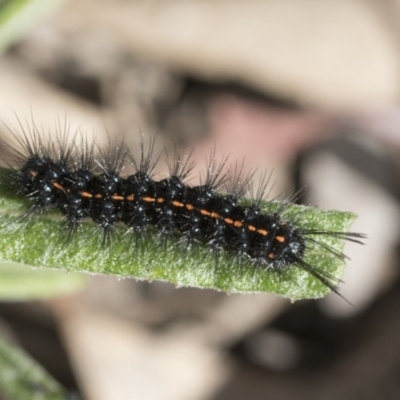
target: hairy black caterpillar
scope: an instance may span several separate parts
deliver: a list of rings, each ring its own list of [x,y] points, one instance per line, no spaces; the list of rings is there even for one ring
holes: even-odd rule
[[[13,222],[17,224],[29,223],[39,215],[56,208],[64,215],[63,234],[66,242],[73,240],[85,220],[92,220],[101,232],[101,248],[109,246],[117,226],[123,225],[131,236],[135,238],[132,248],[134,252],[142,251],[139,247],[150,231],[159,241],[157,245],[160,249],[177,247],[188,249],[201,247],[204,255],[212,254],[210,259],[217,266],[226,258],[244,268],[275,273],[280,276],[287,270],[296,267],[313,277],[329,289],[339,294],[337,287],[339,279],[322,268],[309,262],[306,256],[311,247],[316,251],[344,260],[345,256],[341,252],[325,242],[324,237],[359,243],[362,234],[311,227],[304,223],[300,211],[294,216],[286,212],[292,205],[287,202],[267,202],[264,198],[267,180],[262,182],[256,195],[251,199],[245,198],[252,188],[252,175],[242,178],[238,167],[233,174],[221,173],[225,162],[219,164],[211,157],[204,182],[198,186],[190,186],[186,181],[193,167],[189,152],[184,154],[176,152],[172,160],[167,158],[170,171],[169,177],[157,181],[152,174],[162,153],[155,152],[154,139],[150,143],[147,150],[141,140],[141,159],[137,162],[122,142],[98,149],[94,143],[89,143],[83,134],[77,134],[79,141],[70,143],[68,130],[59,130],[52,140],[45,141],[35,126],[27,130],[21,126],[22,133],[13,133],[14,142],[5,144],[14,161],[10,168],[2,169],[0,175],[0,188],[6,192],[28,200],[31,206]],[[122,176],[123,168],[127,164],[134,168],[135,173]],[[265,204],[274,206],[267,212]],[[168,248],[166,242],[170,242],[174,245]]]

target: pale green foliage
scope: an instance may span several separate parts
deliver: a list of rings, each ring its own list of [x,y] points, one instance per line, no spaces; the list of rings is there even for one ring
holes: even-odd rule
[[[66,400],[67,397],[65,392],[56,381],[33,360],[26,353],[0,337],[0,392],[11,400]]]
[[[60,4],[61,0],[0,0],[0,53],[1,53],[22,36],[40,20],[44,16]]]

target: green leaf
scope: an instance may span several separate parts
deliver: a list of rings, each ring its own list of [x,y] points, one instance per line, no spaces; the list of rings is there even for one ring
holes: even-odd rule
[[[27,354],[4,339],[0,336],[0,394],[5,396],[10,400],[66,400],[67,398],[65,391],[50,375]]]
[[[7,262],[0,262],[0,300],[17,301],[39,299],[71,293],[82,288],[86,280],[83,274],[73,273],[65,273],[67,272],[40,268],[41,269],[35,269],[30,266]]]
[[[264,269],[244,259],[239,264],[233,254],[225,252],[217,261],[215,255],[209,248],[199,245],[189,248],[181,243],[179,236],[161,244],[156,231],[138,239],[122,225],[117,228],[110,247],[101,250],[101,237],[98,227],[92,222],[88,221],[82,224],[76,236],[67,244],[63,235],[61,217],[56,212],[37,217],[18,229],[11,228],[16,216],[26,210],[27,205],[24,200],[9,197],[0,191],[0,258],[38,267],[57,268],[68,271],[84,271],[95,274],[106,274],[122,277],[133,277],[139,279],[168,281],[180,286],[188,286],[215,289],[234,293],[238,292],[245,293],[268,292],[275,293],[294,300],[324,296],[329,290],[326,286],[299,267],[289,266],[280,272]],[[323,211],[315,208],[293,205],[286,209],[283,216],[289,221],[301,221],[301,226],[316,230],[346,232],[356,216],[351,213],[332,211]],[[339,279],[344,269],[344,263],[330,252],[308,242],[304,261]],[[317,240],[341,252],[344,242],[341,238],[325,235],[318,235]],[[264,212],[269,213],[280,207],[281,203],[264,203]]]
[[[0,53],[2,52],[26,32],[41,18],[51,11],[60,4],[62,0],[0,0]]]

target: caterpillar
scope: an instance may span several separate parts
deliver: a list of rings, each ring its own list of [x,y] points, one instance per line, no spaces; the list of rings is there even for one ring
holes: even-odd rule
[[[313,250],[317,260],[334,257],[342,263],[346,256],[332,244],[346,241],[361,243],[362,234],[330,229],[326,226],[311,226],[303,220],[304,208],[294,206],[288,201],[268,201],[265,196],[268,179],[263,178],[255,195],[248,197],[254,190],[251,173],[244,177],[237,163],[232,173],[223,173],[226,159],[219,163],[211,155],[205,178],[200,185],[192,186],[187,182],[194,166],[190,151],[182,152],[175,150],[172,159],[164,152],[156,152],[154,138],[146,147],[142,136],[140,160],[136,160],[121,139],[102,147],[90,142],[83,133],[76,133],[72,142],[68,129],[59,128],[53,138],[45,140],[35,125],[28,129],[20,124],[21,132],[12,132],[13,142],[3,143],[13,160],[8,167],[0,169],[0,192],[29,202],[27,209],[9,223],[23,227],[33,223],[49,212],[56,209],[62,216],[59,234],[65,247],[79,235],[88,220],[100,234],[99,254],[113,245],[115,233],[123,228],[125,237],[130,237],[128,249],[132,258],[146,260],[142,255],[149,246],[164,254],[164,263],[169,257],[169,253],[178,253],[180,258],[189,257],[192,250],[197,261],[187,263],[189,269],[196,269],[196,263],[203,268],[205,258],[213,267],[208,269],[208,274],[237,274],[238,267],[250,281],[278,279],[278,285],[286,286],[285,273],[294,269],[299,270],[311,280],[340,295],[338,288],[340,279],[322,267],[309,261],[307,254]],[[154,171],[163,153],[169,167],[169,174],[165,179],[155,180]],[[236,291],[251,291],[244,284],[232,288]],[[225,289],[215,283],[218,278],[214,277],[212,287]],[[126,165],[134,172],[123,175]],[[154,261],[145,261],[149,268],[154,268]],[[177,280],[190,285],[186,279]],[[292,293],[291,298],[302,297]],[[164,268],[158,261],[157,268]],[[253,290],[258,292],[256,283]]]

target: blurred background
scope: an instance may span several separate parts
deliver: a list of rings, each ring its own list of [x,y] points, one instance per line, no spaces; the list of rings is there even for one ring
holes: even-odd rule
[[[125,280],[99,276],[90,277],[84,290],[45,301],[0,302],[0,329],[21,346],[69,391],[71,399],[99,400],[152,399],[162,400],[317,399],[398,399],[400,391],[400,288],[399,276],[400,200],[400,1],[396,0],[263,0],[44,0],[22,1],[0,0],[0,120],[12,129],[33,116],[35,123],[47,129],[66,116],[73,130],[80,127],[101,142],[109,135],[124,135],[133,152],[138,151],[139,133],[158,135],[160,144],[177,138],[180,145],[194,147],[199,169],[204,170],[204,160],[216,143],[217,157],[230,156],[230,160],[244,160],[245,168],[273,171],[271,196],[303,188],[299,202],[329,209],[352,211],[360,215],[351,230],[369,235],[365,246],[346,245],[345,253],[350,257],[339,292],[355,306],[351,306],[334,294],[320,300],[292,302],[269,295],[229,295],[209,290],[178,288],[166,283]],[[1,139],[10,134],[2,123],[0,130]]]

